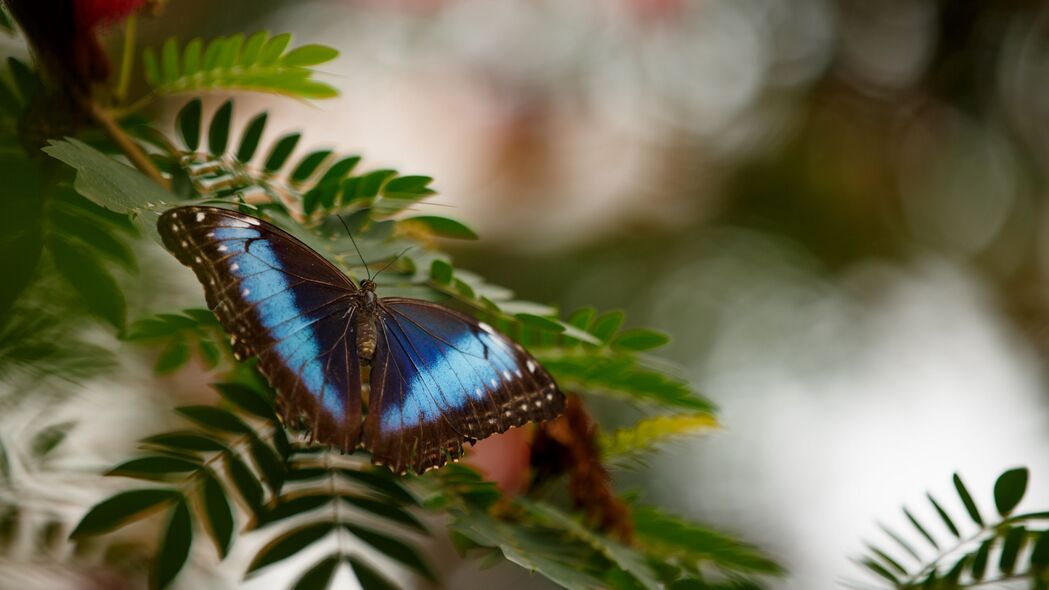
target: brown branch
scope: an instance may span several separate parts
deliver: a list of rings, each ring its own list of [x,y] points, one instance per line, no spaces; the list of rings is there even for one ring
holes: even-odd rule
[[[166,189],[170,189],[170,183],[164,176],[138,144],[134,142],[101,105],[90,98],[78,93],[78,101],[83,109],[96,122],[136,168]]]

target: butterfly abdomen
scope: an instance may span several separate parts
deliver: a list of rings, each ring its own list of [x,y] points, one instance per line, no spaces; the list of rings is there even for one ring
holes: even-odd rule
[[[376,296],[373,290],[368,289],[360,291],[360,300],[357,315],[357,342],[359,358],[363,362],[370,363],[374,355],[377,341],[376,328]]]

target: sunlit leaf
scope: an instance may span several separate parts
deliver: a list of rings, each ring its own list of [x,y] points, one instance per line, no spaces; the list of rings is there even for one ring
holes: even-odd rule
[[[300,66],[309,66],[318,65],[332,60],[339,56],[339,52],[331,47],[314,44],[309,44],[298,47],[286,53],[282,59],[283,65]]]
[[[437,236],[449,238],[474,240],[478,238],[477,234],[473,232],[470,228],[460,222],[450,219],[438,216],[417,216],[405,218],[400,222],[403,224],[414,225],[423,228],[426,232]]]
[[[669,336],[661,332],[647,329],[636,329],[623,332],[617,336],[612,342],[612,346],[620,350],[640,351],[658,348],[666,345],[669,341]]]

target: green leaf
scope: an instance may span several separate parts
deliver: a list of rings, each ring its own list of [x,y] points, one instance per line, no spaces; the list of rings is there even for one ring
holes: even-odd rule
[[[72,421],[68,421],[48,426],[34,435],[30,444],[30,451],[32,456],[37,459],[44,458],[56,449],[65,439],[70,431],[77,424]]]
[[[634,519],[636,541],[653,556],[695,564],[699,560],[705,560],[727,571],[776,575],[784,573],[782,567],[761,553],[757,548],[731,538],[724,534],[667,514],[654,507],[644,506],[633,506],[632,511]]]
[[[235,486],[248,507],[254,514],[259,515],[263,513],[262,509],[264,493],[262,486],[250,469],[241,459],[234,454],[229,454],[227,458],[227,468]]]
[[[161,475],[167,475],[175,473],[185,473],[197,471],[201,467],[199,463],[185,459],[169,456],[150,456],[133,459],[120,464],[106,473],[105,475],[147,479],[155,479]]]
[[[878,548],[871,545],[867,545],[869,550],[886,564],[901,575],[907,575],[907,571],[899,562],[883,551]]]
[[[225,101],[216,111],[211,120],[209,127],[208,144],[210,153],[214,155],[221,155],[225,153],[227,147],[231,125],[233,106],[232,99]]]
[[[276,454],[274,450],[257,438],[253,438],[251,444],[251,452],[253,460],[263,475],[270,489],[275,493],[279,492],[284,481],[285,475],[284,465],[282,461]]]
[[[287,47],[291,40],[291,33],[284,33],[272,37],[266,42],[261,51],[258,59],[258,63],[264,65],[274,64],[278,61],[281,55]]]
[[[342,526],[350,533],[376,550],[414,571],[428,580],[436,581],[436,576],[422,558],[417,550],[411,547],[400,540],[374,530],[348,523],[343,523]]]
[[[984,522],[974,501],[971,495],[964,484],[958,473],[953,474],[953,483],[960,498],[967,511],[974,523],[980,526],[984,526]]]
[[[142,54],[145,78],[146,82],[151,86],[157,86],[162,83],[161,78],[160,69],[155,51],[151,48],[146,48]]]
[[[76,292],[80,302],[89,313],[111,324],[120,332],[124,331],[126,320],[126,302],[122,291],[111,274],[94,259],[82,250],[60,239],[53,239],[49,245],[56,268],[60,274]]]
[[[184,105],[177,115],[176,122],[180,139],[185,147],[190,151],[196,151],[199,146],[200,139],[202,112],[202,102],[199,98],[195,98]]]
[[[875,561],[869,558],[861,561],[862,565],[877,575],[885,579],[898,587],[900,585],[900,581],[898,577],[882,565]]]
[[[517,498],[515,503],[522,507],[539,521],[565,531],[572,537],[586,544],[604,556],[615,565],[631,575],[641,587],[650,590],[662,589],[661,583],[642,555],[627,547],[606,537],[595,533],[581,523],[549,505],[527,500],[522,496]]]
[[[305,495],[290,497],[282,497],[279,502],[268,511],[265,515],[265,520],[266,524],[271,524],[281,520],[303,514],[317,509],[333,501],[332,496],[325,494],[307,494]]]
[[[365,590],[398,590],[398,587],[390,581],[377,570],[372,568],[362,561],[350,555],[347,560],[361,588]]]
[[[188,344],[182,339],[176,339],[165,349],[157,359],[153,369],[154,373],[158,375],[168,374],[183,366],[190,359],[190,349]]]
[[[337,567],[340,561],[340,556],[337,554],[333,554],[318,562],[301,576],[291,590],[311,590],[324,589],[328,588],[334,576]],[[369,588],[362,584],[361,588]]]
[[[127,522],[144,517],[153,509],[164,504],[177,500],[181,497],[179,493],[169,489],[138,489],[117,494],[99,503],[90,509],[70,534],[70,538],[77,539],[87,536],[97,535],[111,531],[122,526]]]
[[[994,499],[999,514],[1006,518],[1020,502],[1026,490],[1029,472],[1027,468],[1016,468],[1004,472],[997,480],[994,487]]]
[[[143,443],[180,450],[196,452],[221,452],[229,450],[222,443],[193,431],[184,431],[160,434],[143,439]]]
[[[276,422],[276,416],[270,403],[256,389],[236,383],[215,383],[211,385],[220,393],[220,396],[245,412],[271,422]]]
[[[366,470],[339,469],[338,471],[341,476],[377,492],[386,501],[391,501],[406,504],[416,505],[417,501],[390,472],[372,469]]]
[[[661,347],[666,345],[670,341],[669,336],[661,332],[647,329],[635,329],[620,333],[612,342],[613,347],[620,350],[635,351],[643,351]]]
[[[1041,569],[1045,568],[1049,568],[1049,530],[1043,530],[1040,534],[1035,544],[1031,554],[1030,560],[1032,567]]]
[[[205,520],[208,532],[216,546],[220,559],[225,559],[231,544],[234,527],[234,517],[223,487],[218,480],[210,470],[204,470],[201,492],[203,501]]]
[[[565,327],[561,323],[556,320],[528,313],[518,313],[514,316],[525,325],[549,332],[559,333],[564,331]]]
[[[453,271],[451,265],[444,261],[436,258],[431,264],[430,275],[434,281],[440,284],[448,284],[452,281]]]
[[[162,536],[151,574],[151,587],[157,589],[165,588],[175,577],[185,564],[192,541],[192,525],[189,509],[184,499],[179,498],[174,505],[168,524]]]
[[[595,320],[590,328],[589,332],[604,342],[608,342],[617,332],[625,319],[625,313],[617,310],[608,312],[602,315]]]
[[[284,136],[275,145],[268,156],[264,167],[266,171],[271,173],[277,171],[283,166],[301,138],[301,134],[293,133]]]
[[[960,531],[946,512],[931,494],[927,494],[927,497],[934,508],[941,518],[948,529],[956,538],[960,538]]]
[[[427,529],[417,518],[407,511],[393,503],[387,498],[375,499],[357,495],[345,494],[341,496],[343,502],[349,505],[413,529],[424,534],[428,533]]]
[[[667,407],[709,413],[714,409],[711,403],[694,392],[687,382],[669,376],[663,373],[642,367],[632,358],[620,355],[612,356],[569,348],[570,352],[562,350],[548,355],[542,350],[536,351],[536,355],[543,365],[563,387],[571,386],[593,394],[599,394],[656,404]]]
[[[631,427],[616,430],[610,434],[602,436],[601,444],[605,460],[611,460],[650,450],[672,438],[698,435],[720,427],[715,417],[709,413],[704,412],[688,414],[672,414],[648,417],[640,420]]]
[[[408,195],[429,194],[433,192],[426,188],[434,180],[430,177],[426,176],[413,176],[409,175],[396,177],[383,185],[382,192],[386,195]],[[384,177],[392,176],[392,174],[383,174]],[[380,171],[383,172],[393,172],[391,171]]]
[[[268,115],[265,111],[254,117],[247,126],[242,136],[241,141],[236,157],[238,161],[246,163],[250,161],[254,155],[266,125]]]
[[[939,549],[939,545],[935,540],[920,523],[906,507],[902,510],[907,518],[916,529],[935,549]]]
[[[235,415],[225,410],[209,406],[197,405],[199,406],[186,406],[175,408],[177,412],[192,421],[206,427],[235,434],[252,434],[253,430]]]
[[[160,79],[162,83],[173,83],[179,76],[179,53],[176,39],[172,37],[166,40],[161,49],[161,72]]]
[[[136,213],[176,200],[173,195],[136,170],[118,162],[80,141],[72,138],[60,141],[51,141],[48,147],[43,148],[44,152],[76,169],[77,175],[74,185],[75,191],[98,205],[118,213]],[[158,244],[160,241],[155,229],[155,218],[149,218],[144,225],[150,229]]]
[[[339,52],[333,48],[327,46],[315,44],[310,44],[301,46],[286,53],[281,61],[284,65],[305,67],[316,65],[330,61],[338,57]]]
[[[258,58],[262,48],[269,36],[269,31],[258,31],[247,38],[240,56],[239,63],[243,66],[250,66],[255,64]]]
[[[980,580],[984,577],[989,558],[989,553],[996,538],[992,537],[985,540],[979,547],[975,553],[971,568],[970,569],[972,577],[976,580]]]
[[[331,533],[335,528],[335,523],[326,521],[299,526],[280,535],[271,541],[258,552],[247,569],[248,574],[289,557],[297,553]]]
[[[1014,572],[1019,552],[1022,550],[1026,537],[1027,530],[1023,527],[1015,527],[1010,529],[1005,535],[999,562],[999,568],[1003,574],[1010,575]]]
[[[291,179],[293,182],[300,183],[308,179],[333,152],[330,150],[321,150],[313,152],[302,158],[291,174]]]
[[[212,341],[200,339],[197,344],[199,353],[202,361],[206,368],[212,369],[216,367],[221,360],[221,352],[218,346]]]
[[[457,221],[439,216],[416,216],[401,220],[401,224],[407,224],[422,227],[427,232],[434,235],[449,238],[474,240],[478,238],[477,234],[472,231],[469,227]]]
[[[203,43],[201,38],[194,38],[184,47],[182,59],[184,74],[191,77],[200,71],[202,65]],[[155,86],[155,81],[150,83]]]

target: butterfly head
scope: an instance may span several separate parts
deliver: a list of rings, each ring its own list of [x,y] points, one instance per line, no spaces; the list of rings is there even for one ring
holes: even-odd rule
[[[376,289],[376,285],[371,279],[365,279],[360,281],[359,288],[363,291],[370,292],[374,292]]]

